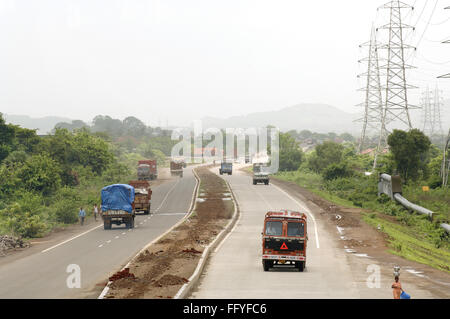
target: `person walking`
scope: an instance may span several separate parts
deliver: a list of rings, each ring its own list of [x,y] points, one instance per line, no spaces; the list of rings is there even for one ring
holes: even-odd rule
[[[97,221],[98,209],[97,204],[94,204],[94,208],[93,212],[95,221]]]
[[[392,284],[393,294],[394,299],[401,299],[401,296],[402,292],[403,292],[401,283],[399,281],[399,277],[397,276],[395,276],[395,282]]]
[[[85,210],[84,212],[83,207],[81,207],[79,212],[80,224],[83,226],[86,215]]]

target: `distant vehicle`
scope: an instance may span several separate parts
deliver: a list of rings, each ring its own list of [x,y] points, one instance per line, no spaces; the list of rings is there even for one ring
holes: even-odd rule
[[[253,185],[257,185],[259,183],[264,183],[265,185],[269,185],[270,179],[268,169],[264,164],[253,164]]]
[[[220,175],[221,175],[225,174],[232,175],[233,167],[233,163],[229,162],[222,162],[219,171]]]
[[[122,184],[115,184],[103,188],[101,192],[102,212],[102,217],[104,224],[104,229],[107,230],[112,228],[112,224],[120,225],[125,224],[127,228],[134,228],[135,210],[135,190],[133,186]]]
[[[306,253],[308,237],[307,234],[307,219],[306,214],[285,210],[277,212],[268,212],[265,216],[264,226],[262,236],[262,262],[264,271],[268,271],[276,265],[292,265],[302,273],[306,266]]]
[[[157,166],[157,161],[155,160],[142,160],[138,162],[138,166],[137,171],[138,180],[153,180],[157,179],[158,175]]]
[[[181,179],[183,176],[183,162],[174,160],[173,159],[170,163],[170,168],[171,176],[179,176]]]
[[[247,164],[251,162],[250,156],[248,155],[246,155],[245,158],[245,163]]]
[[[141,212],[145,215],[146,215],[150,214],[152,190],[151,191],[150,185],[148,181],[131,181],[130,180],[129,185],[135,188],[135,202],[134,200],[135,207],[135,211],[136,213]]]

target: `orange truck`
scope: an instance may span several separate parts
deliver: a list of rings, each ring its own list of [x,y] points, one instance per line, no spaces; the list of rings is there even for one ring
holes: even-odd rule
[[[284,210],[276,212],[269,212],[265,215],[264,228],[262,234],[262,262],[264,271],[268,271],[276,265],[288,266],[293,266],[301,272],[303,272],[306,266],[306,253],[308,237],[307,234],[307,216],[303,213]]]
[[[151,201],[152,191],[149,182],[144,180],[140,180],[136,181],[131,181],[127,184],[135,188],[135,195],[134,208],[136,213],[141,212],[145,215],[147,215],[150,213],[151,205]]]
[[[138,163],[137,173],[139,181],[140,180],[153,180],[157,179],[158,175],[157,166],[157,161],[155,160],[139,160]]]

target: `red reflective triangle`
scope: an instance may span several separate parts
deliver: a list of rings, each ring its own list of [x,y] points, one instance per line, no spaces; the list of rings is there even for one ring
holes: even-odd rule
[[[282,250],[288,250],[288,248],[285,242],[283,242],[283,245],[279,248]]]

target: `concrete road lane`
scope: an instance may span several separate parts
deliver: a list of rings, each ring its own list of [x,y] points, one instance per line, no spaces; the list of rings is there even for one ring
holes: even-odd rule
[[[235,169],[234,175],[223,177],[230,183],[240,206],[241,216],[233,231],[212,255],[198,287],[193,293],[191,298],[198,299],[228,299],[241,298],[245,299],[258,298],[281,299],[307,299],[316,298],[321,299],[336,298],[340,299],[369,298],[391,298],[392,294],[389,281],[393,278],[388,278],[382,284],[384,289],[369,289],[365,284],[365,279],[371,274],[355,274],[349,262],[345,251],[337,248],[335,237],[326,232],[317,215],[315,221],[308,213],[308,235],[307,262],[305,272],[301,273],[294,269],[278,268],[264,273],[261,260],[261,235],[265,213],[270,210],[288,209],[305,212],[306,205],[274,185],[265,186],[261,185],[254,186],[249,176]],[[414,295],[418,297],[430,297],[428,293],[414,290]],[[360,282],[362,276],[364,283]]]
[[[121,268],[131,258],[148,243],[162,234],[181,219],[189,210],[196,182],[193,172],[189,168],[185,170],[183,178],[175,178],[171,180],[153,188],[151,215],[137,215],[135,222],[135,229],[130,230],[123,227],[113,226],[112,230],[105,231],[102,225],[72,240],[63,241],[36,253],[0,265],[0,298],[72,298],[93,297],[91,292],[99,282],[106,281],[110,275]],[[68,265],[79,265],[81,272],[81,288],[68,288],[67,279],[70,274],[66,272]]]

